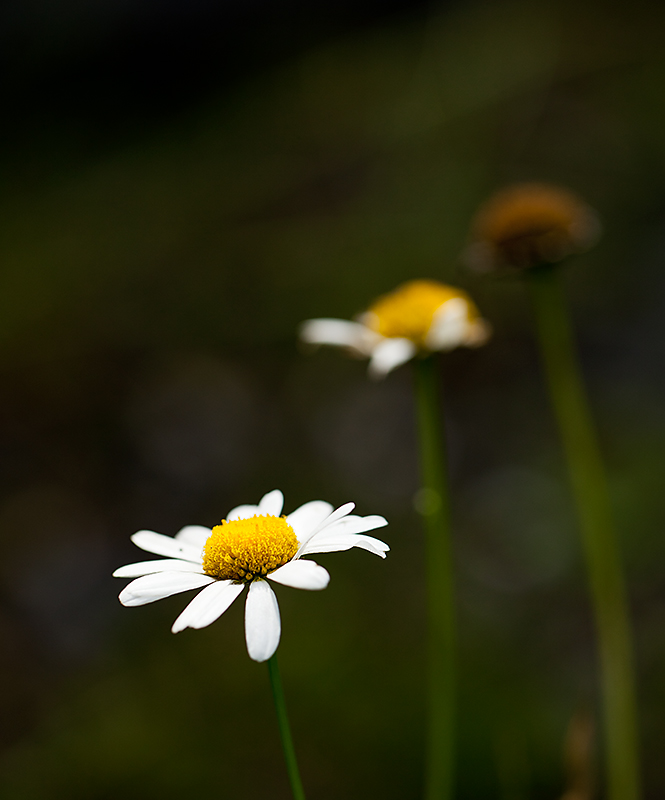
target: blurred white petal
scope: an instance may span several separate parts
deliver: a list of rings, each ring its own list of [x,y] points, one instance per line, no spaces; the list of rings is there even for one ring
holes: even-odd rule
[[[443,303],[435,314],[425,342],[428,349],[433,351],[450,350],[466,343],[469,326],[469,310],[468,303],[462,298],[453,298]]]
[[[416,345],[408,339],[404,338],[390,338],[384,340],[375,347],[372,353],[369,365],[369,372],[372,377],[377,378],[383,377],[391,371],[411,359],[416,353]]]
[[[476,319],[469,324],[466,335],[465,344],[470,347],[475,347],[480,346],[487,342],[492,333],[492,326],[486,320],[480,319]]]
[[[382,337],[361,323],[344,320],[323,318],[310,320],[303,323],[300,328],[300,339],[310,344],[338,346],[350,348],[360,355],[369,356],[376,345]]]

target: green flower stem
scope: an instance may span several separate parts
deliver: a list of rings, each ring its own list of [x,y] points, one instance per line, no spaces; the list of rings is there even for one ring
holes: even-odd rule
[[[305,800],[305,795],[299,772],[288,719],[284,694],[276,655],[273,655],[267,662],[274,701],[276,710],[281,741],[294,800]]]
[[[605,759],[607,765],[606,788],[608,800],[638,800],[640,793],[637,721],[630,622],[618,543],[613,524],[608,487],[584,388],[563,292],[554,268],[543,266],[529,272],[529,279],[541,351],[555,415],[557,419],[566,455],[585,553],[598,642],[604,717]]]
[[[419,445],[422,483],[421,506],[425,527],[429,641],[429,720],[425,796],[426,800],[451,800],[453,792],[455,722],[456,646],[455,608],[447,483],[437,366],[433,355],[414,361]]]

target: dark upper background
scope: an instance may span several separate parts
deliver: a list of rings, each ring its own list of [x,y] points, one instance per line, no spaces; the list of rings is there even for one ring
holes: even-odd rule
[[[560,749],[568,721],[594,703],[593,643],[573,514],[532,337],[528,299],[519,281],[475,279],[459,267],[470,217],[488,192],[508,181],[538,178],[570,185],[600,211],[606,233],[594,251],[565,266],[565,276],[610,476],[636,619],[647,797],[661,798],[665,787],[657,742],[662,738],[665,603],[663,595],[663,290],[665,155],[663,12],[658,3],[548,2],[445,3],[103,2],[33,2],[6,2],[0,10],[2,131],[0,218],[0,487],[0,635],[0,787],[11,798],[177,797],[211,790],[226,798],[252,787],[273,798],[288,797],[263,667],[250,662],[244,650],[241,604],[208,630],[171,636],[169,628],[185,597],[130,611],[119,607],[112,568],[140,557],[127,538],[138,527],[173,533],[185,523],[215,524],[230,508],[278,486],[286,492],[286,511],[316,496],[388,516],[392,555],[383,563],[361,551],[321,557],[333,580],[324,594],[279,591],[284,631],[279,651],[305,780],[312,797],[418,797],[423,716],[422,565],[420,526],[410,502],[417,485],[408,366],[378,385],[365,380],[365,365],[332,352],[302,353],[294,338],[298,323],[309,316],[351,316],[382,292],[411,277],[434,277],[466,286],[496,330],[488,347],[442,358],[455,503],[462,678],[459,798],[556,798],[565,788]]]

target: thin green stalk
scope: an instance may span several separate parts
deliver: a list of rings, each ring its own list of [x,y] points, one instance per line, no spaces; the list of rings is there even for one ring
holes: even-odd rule
[[[428,604],[429,650],[428,655],[429,721],[427,742],[425,800],[451,800],[453,796],[456,685],[456,636],[453,570],[450,534],[449,509],[440,398],[436,362],[432,355],[415,361],[415,381],[422,488],[420,509],[424,518],[426,542],[426,571]]]
[[[276,655],[273,655],[267,662],[275,706],[276,710],[281,741],[294,800],[305,800],[305,795],[299,772],[288,719],[284,694]]]
[[[610,800],[638,800],[641,795],[639,773],[637,720],[630,621],[618,542],[613,525],[608,487],[580,370],[564,296],[555,268],[543,266],[529,272],[529,279],[541,351],[555,415],[557,419],[566,455],[585,553],[598,642],[604,723],[607,796]]]

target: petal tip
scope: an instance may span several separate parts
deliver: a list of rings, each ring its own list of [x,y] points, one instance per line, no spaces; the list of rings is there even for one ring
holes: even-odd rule
[[[131,607],[136,604],[136,596],[124,590],[119,594],[118,598],[121,604],[126,607]]]

